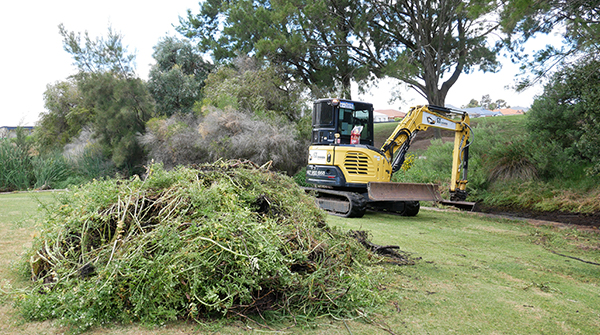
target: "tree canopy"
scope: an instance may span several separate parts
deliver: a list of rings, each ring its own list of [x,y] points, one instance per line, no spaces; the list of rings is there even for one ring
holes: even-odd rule
[[[170,116],[177,113],[190,113],[195,102],[201,101],[201,91],[205,80],[213,65],[204,61],[197,49],[187,40],[182,40],[172,37],[165,37],[155,46],[153,57],[157,63],[150,69],[148,87],[150,92],[156,103],[156,114]]]
[[[188,11],[187,17],[180,20],[179,31],[199,42],[201,50],[211,53],[216,62],[228,62],[240,54],[253,55],[287,68],[290,77],[320,89],[312,92],[337,92],[343,97],[350,98],[350,84],[352,80],[359,82],[373,76],[390,76],[406,82],[428,99],[430,103],[443,105],[446,95],[461,73],[471,71],[478,66],[482,71],[495,71],[498,67],[495,47],[487,44],[486,37],[498,28],[499,24],[489,20],[497,9],[494,1],[445,1],[407,0],[403,1],[373,0],[360,2],[343,0],[259,1],[241,0],[233,1],[211,0],[201,3],[198,15]],[[441,82],[441,78],[447,74],[448,78]]]
[[[266,0],[255,1],[247,0],[228,1],[210,0],[201,3],[199,13],[194,15],[189,10],[187,17],[180,20],[181,24],[179,31],[188,37],[198,41],[201,50],[210,53],[217,63],[229,62],[241,55],[254,55],[267,60],[271,63],[286,68],[290,79],[297,80],[309,86],[315,94],[335,93],[350,99],[350,80],[360,80],[370,73],[364,69],[364,58],[358,54],[359,48],[354,48],[358,40],[353,27],[358,24],[366,26],[360,2],[346,0],[288,1],[273,2]]]
[[[85,111],[89,117],[87,125],[92,129],[94,138],[98,141],[106,155],[120,168],[130,168],[140,164],[143,157],[141,146],[137,142],[136,136],[144,132],[146,121],[150,118],[153,108],[153,102],[144,82],[136,76],[134,63],[135,55],[128,52],[122,41],[122,35],[109,27],[107,37],[92,39],[87,32],[82,37],[81,33],[70,32],[61,24],[58,29],[62,37],[64,49],[71,55],[80,72],[71,78],[76,84],[80,98],[76,105],[66,105],[63,109],[57,108],[50,109],[50,114],[59,115],[64,112],[65,108],[69,110],[67,114],[76,112],[80,110]],[[81,129],[84,122],[79,122],[71,125],[68,133],[78,133]],[[50,89],[46,96],[52,97]],[[54,100],[47,99],[47,105]]]
[[[598,57],[600,50],[600,0],[545,0],[541,1],[525,0],[510,0],[505,6],[502,15],[503,28],[508,34],[505,41],[511,51],[515,62],[522,62],[522,80],[517,84],[517,89],[523,90],[542,79],[558,67],[573,64],[580,58]],[[524,52],[524,44],[532,38],[541,34],[548,34],[552,32],[562,35],[562,46],[549,45],[537,51],[531,56]]]
[[[557,143],[564,149],[570,152],[571,156],[579,157],[592,162],[591,173],[600,175],[600,61],[592,58],[579,60],[574,66],[566,67],[557,72],[552,78],[551,82],[545,87],[543,95],[537,98],[528,114],[528,127],[531,133],[541,142],[552,142]]]

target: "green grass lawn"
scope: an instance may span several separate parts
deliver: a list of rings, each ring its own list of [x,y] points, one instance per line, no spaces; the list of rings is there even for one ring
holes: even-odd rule
[[[558,255],[553,252],[595,262],[600,260],[598,234],[548,227],[535,227],[520,221],[491,219],[468,213],[443,213],[435,211],[423,211],[416,217],[407,218],[370,212],[363,220],[351,220],[331,217],[330,224],[346,229],[367,229],[372,232],[374,242],[382,245],[393,244],[421,259],[416,265],[391,269],[390,276],[393,282],[388,288],[392,297],[384,313],[386,321],[401,333],[516,334],[588,334],[597,333],[600,328],[600,267]]]
[[[540,334],[596,334],[600,328],[600,266],[586,263],[567,256],[600,264],[600,236],[596,233],[549,226],[537,227],[521,221],[487,218],[476,214],[451,212],[422,209],[417,217],[405,217],[369,212],[363,219],[348,219],[330,216],[329,224],[344,230],[370,230],[375,244],[386,245],[392,244],[420,259],[412,266],[385,265],[386,279],[379,287],[388,297],[387,302],[357,320],[334,320],[324,317],[306,325],[285,329],[285,333],[304,334]],[[0,282],[3,290],[26,287],[27,279],[19,276],[14,266],[36,232],[32,216],[39,204],[30,193],[0,195]],[[3,293],[0,297],[0,334],[54,334],[66,331],[52,326],[51,322],[23,322]],[[189,333],[198,329],[198,325],[179,322],[156,330],[134,325],[94,329],[92,334],[150,334]],[[255,330],[271,331],[251,321],[236,321],[224,326],[219,325],[215,330],[224,334]],[[52,193],[35,193],[42,203],[52,201]],[[214,333],[215,327],[199,327],[200,333]],[[269,325],[273,329],[280,329],[286,326]]]

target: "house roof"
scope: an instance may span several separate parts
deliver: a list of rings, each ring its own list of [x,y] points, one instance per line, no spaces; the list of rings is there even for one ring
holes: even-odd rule
[[[467,108],[463,109],[470,115],[485,116],[497,116],[502,115],[502,113],[488,110],[482,107],[475,107],[471,108]]]
[[[525,113],[529,111],[530,107],[514,106],[512,106],[511,109],[517,110],[521,110]]]
[[[18,128],[22,128],[28,130],[32,130],[35,128],[32,126],[0,126],[0,128],[9,130],[16,130]]]
[[[391,109],[381,109],[379,110],[374,110],[374,112],[375,112],[387,115],[388,117],[393,119],[396,118],[405,118],[403,117],[407,114],[397,110]]]
[[[493,111],[498,112],[499,112],[503,115],[513,115],[524,114],[524,111],[521,109],[506,108],[504,109],[497,109]]]

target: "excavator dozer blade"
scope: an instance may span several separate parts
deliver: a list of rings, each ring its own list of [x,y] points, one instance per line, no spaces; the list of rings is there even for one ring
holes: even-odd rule
[[[432,184],[410,183],[378,182],[370,182],[368,185],[368,191],[369,199],[373,201],[427,201],[440,202],[443,200],[439,191],[438,185]]]

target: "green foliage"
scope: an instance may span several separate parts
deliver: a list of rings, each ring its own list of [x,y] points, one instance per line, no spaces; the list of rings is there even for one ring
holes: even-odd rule
[[[490,96],[491,95],[487,94],[482,96],[481,101],[482,102],[475,100],[477,99],[471,99],[469,103],[468,104],[461,107],[461,108],[465,108],[482,107],[489,110],[493,110],[497,109],[506,108],[507,104],[505,100],[501,99],[496,100],[495,102],[491,100]]]
[[[65,155],[60,150],[50,151],[38,154],[34,145],[34,138],[30,136],[26,137],[22,130],[17,130],[18,137],[14,139],[0,139],[0,148],[0,191],[26,190],[31,188],[42,189],[59,189],[74,185],[82,184],[95,178],[101,178],[114,175],[115,170],[104,155],[98,145],[89,144],[78,154]]]
[[[86,108],[82,100],[82,96],[77,86],[77,82],[72,78],[65,81],[57,82],[53,85],[47,85],[44,95],[45,107],[46,111],[42,113],[35,129],[35,139],[40,151],[45,152],[50,152],[54,150],[60,149],[78,135],[84,126],[90,122],[93,116],[92,111]]]
[[[302,87],[284,77],[280,69],[274,66],[262,66],[256,59],[247,57],[238,57],[232,66],[225,66],[210,74],[205,82],[206,85],[203,90],[204,96],[203,104],[212,106],[222,109],[230,108],[251,114],[271,116],[282,116],[291,121],[296,121],[306,112],[301,100]]]
[[[453,143],[443,143],[441,139],[435,139],[431,141],[431,145],[423,155],[414,160],[411,169],[398,171],[393,177],[393,181],[402,182],[435,183],[444,185],[450,177],[449,173],[452,166],[452,155]]]
[[[114,176],[116,172],[115,166],[110,161],[103,153],[99,145],[92,145],[90,146],[86,146],[81,154],[74,157],[70,160],[70,163],[74,168],[77,174],[86,180],[90,181],[95,178],[102,178]]]
[[[63,194],[56,205],[48,205],[39,236],[28,256],[36,284],[18,303],[24,316],[31,320],[56,319],[59,323],[83,329],[108,322],[139,322],[158,324],[177,319],[200,320],[210,316],[243,315],[275,310],[274,321],[286,315],[300,314],[310,318],[326,314],[337,316],[351,316],[360,308],[367,308],[381,301],[375,289],[378,277],[375,271],[366,266],[376,260],[356,241],[337,230],[328,228],[324,222],[324,213],[315,206],[314,201],[285,176],[254,168],[246,163],[232,161],[200,166],[196,169],[180,168],[167,172],[159,164],[149,167],[146,179],[96,181]]]
[[[55,188],[63,186],[63,183],[73,171],[65,158],[60,153],[56,152],[34,156],[15,143],[7,140],[0,140],[0,168],[0,191],[5,191],[26,190],[32,187],[37,188]]]
[[[148,88],[156,103],[156,114],[160,116],[171,116],[176,113],[191,113],[194,103],[201,100],[201,89],[204,85],[204,81],[212,67],[209,63],[205,62],[202,57],[191,44],[188,40],[181,40],[171,37],[164,37],[154,48],[153,58],[157,61],[152,67],[149,74]]]
[[[211,53],[217,63],[230,62],[240,55],[255,55],[284,70],[287,76],[310,87],[314,93],[321,92],[324,96],[333,93],[350,99],[350,80],[360,81],[369,75],[368,67],[359,61],[361,53],[349,46],[359,39],[352,27],[366,26],[365,13],[357,2],[345,0],[333,4],[328,1],[273,2],[240,0],[228,2],[222,1],[201,2],[198,15],[189,11],[186,20],[182,19],[178,30],[188,37],[198,40],[202,51]]]
[[[478,101],[475,99],[471,99],[469,103],[468,104],[461,107],[462,108],[469,108],[478,107],[480,106],[479,101]]]
[[[542,95],[536,99],[531,109],[528,113],[528,129],[540,145],[548,143],[553,147],[557,146],[565,152],[569,160],[576,160],[583,159],[593,163],[593,167],[589,170],[593,174],[600,174],[600,130],[600,61],[593,59],[588,59],[558,72],[554,75],[551,83],[546,86]]]
[[[96,73],[109,72],[123,76],[130,76],[134,73],[135,65],[134,67],[135,54],[128,54],[127,47],[123,46],[122,39],[122,35],[109,27],[106,38],[100,37],[93,40],[86,31],[82,39],[81,33],[69,32],[62,23],[59,26],[59,32],[63,39],[63,48],[73,57],[74,63],[82,73]]]
[[[34,188],[56,188],[58,182],[65,180],[72,171],[67,160],[66,160],[62,154],[55,152],[55,153],[42,156],[37,156],[32,158],[32,169],[35,180]]]
[[[81,34],[67,31],[61,24],[59,28],[65,50],[71,54],[80,72],[74,76],[81,99],[81,103],[76,106],[67,105],[63,114],[77,114],[82,110],[89,111],[90,118],[85,119],[102,149],[118,168],[129,174],[136,172],[140,167],[144,154],[136,138],[139,134],[143,134],[145,130],[145,123],[150,117],[154,108],[152,99],[144,82],[135,76],[134,65],[135,55],[128,53],[122,42],[122,36],[109,28],[107,38],[97,38],[93,41],[86,32],[82,41]],[[77,133],[81,130],[69,127],[73,132]]]
[[[307,183],[306,180],[306,166],[302,168],[295,174],[294,174],[293,178],[296,184],[297,184],[302,187],[310,187],[314,185],[312,185]]]
[[[528,115],[511,117],[490,118],[483,120],[473,120],[474,140],[470,147],[470,153],[467,190],[471,201],[479,200],[487,205],[549,211],[555,210],[589,212],[600,211],[600,204],[597,200],[598,188],[598,177],[586,174],[591,164],[575,157],[554,142],[545,143],[544,145],[528,136],[525,127],[528,120]],[[406,182],[435,183],[440,185],[443,197],[450,182],[451,163],[453,143],[443,143],[439,140],[433,140],[431,145],[423,152],[418,152],[419,158],[407,172],[398,171],[393,177],[393,181]]]
[[[589,1],[563,1],[553,0],[543,1],[521,0],[512,0],[505,3],[501,14],[503,29],[508,35],[505,41],[512,53],[513,61],[520,61],[524,76],[517,86],[518,89],[525,89],[553,72],[553,68],[568,67],[577,59],[596,58],[600,47],[600,27],[598,23],[600,13],[597,9],[600,4],[597,0]],[[523,47],[526,42],[540,34],[551,34],[562,35],[562,45],[558,46],[550,44],[530,55],[526,53]]]
[[[480,1],[475,4],[461,1],[409,2],[380,3],[376,1],[284,1],[278,2],[241,0],[237,1],[208,1],[201,3],[198,15],[189,11],[187,18],[181,20],[179,31],[187,37],[197,39],[202,51],[211,53],[216,62],[229,62],[240,55],[255,55],[283,68],[288,76],[309,86],[315,95],[337,95],[350,99],[350,82],[366,81],[374,75],[379,77],[390,76],[404,81],[426,96],[431,103],[442,106],[449,88],[455,83],[461,73],[474,70],[493,71],[497,69],[496,48],[486,43],[486,37],[498,28],[486,18],[498,9],[494,1]],[[449,79],[440,84],[441,77],[447,74]]]
[[[501,182],[508,180],[530,180],[536,178],[538,173],[537,169],[531,158],[531,147],[529,142],[525,136],[521,136],[513,139],[504,145],[494,146],[487,155],[485,164],[488,168],[490,181]]]
[[[144,153],[136,138],[140,134],[145,133],[145,122],[150,119],[153,107],[153,103],[145,84],[141,79],[129,78],[120,78],[108,72],[96,74],[95,73],[83,75],[79,81],[80,88],[87,106],[94,110],[95,115],[92,124],[94,135],[100,145],[118,168],[139,167],[143,159]]]

